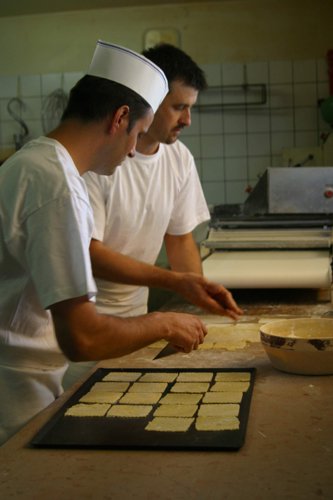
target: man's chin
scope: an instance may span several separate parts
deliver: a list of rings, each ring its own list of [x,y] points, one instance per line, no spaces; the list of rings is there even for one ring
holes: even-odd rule
[[[165,142],[165,144],[169,144],[168,145],[175,143],[179,138],[179,134],[174,134],[171,136],[169,136]]]

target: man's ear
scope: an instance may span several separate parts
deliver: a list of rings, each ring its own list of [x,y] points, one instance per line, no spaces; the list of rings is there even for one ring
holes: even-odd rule
[[[129,108],[127,105],[123,105],[117,109],[110,119],[108,123],[108,132],[113,133],[115,133],[121,130],[127,130],[129,121]]]

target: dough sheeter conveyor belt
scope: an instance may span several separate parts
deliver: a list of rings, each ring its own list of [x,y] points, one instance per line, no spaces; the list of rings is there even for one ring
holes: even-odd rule
[[[203,243],[203,247],[211,253],[203,260],[203,273],[209,279],[221,283],[228,288],[234,289],[243,288],[304,288],[327,289],[332,287],[332,228],[273,228],[235,229],[211,228],[208,237]]]

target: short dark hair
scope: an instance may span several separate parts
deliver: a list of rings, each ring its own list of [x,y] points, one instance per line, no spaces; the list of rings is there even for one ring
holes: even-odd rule
[[[84,75],[71,90],[67,106],[62,116],[62,121],[72,118],[78,119],[85,122],[99,121],[115,113],[117,109],[123,105],[130,106],[128,133],[132,129],[136,121],[144,116],[150,108],[150,106],[147,101],[134,91],[119,83],[107,79],[88,75]]]
[[[187,85],[194,88],[199,91],[204,90],[207,86],[207,82],[203,70],[192,60],[190,56],[180,49],[170,44],[162,43],[143,51],[142,54],[162,69],[166,76],[170,87],[171,83],[176,80],[180,80]]]

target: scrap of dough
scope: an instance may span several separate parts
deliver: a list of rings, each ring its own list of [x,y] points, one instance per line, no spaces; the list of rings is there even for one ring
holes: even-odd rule
[[[152,409],[152,405],[113,405],[106,415],[108,417],[136,418],[145,417],[149,414]]]
[[[220,372],[216,374],[215,381],[249,381],[252,375],[248,372]]]
[[[199,345],[198,349],[203,350],[209,350],[214,348],[214,342],[207,341],[207,337],[206,337],[203,343]]]
[[[214,349],[222,349],[232,351],[245,348],[248,343],[255,342],[260,342],[260,338],[259,325],[256,323],[238,323],[233,325],[213,324],[208,324],[207,327],[208,332],[205,338],[204,343],[199,346],[199,349],[208,349],[207,345]]]
[[[81,403],[114,403],[118,401],[124,393],[120,392],[114,392],[98,390],[94,390],[89,392],[82,397],[79,401]]]
[[[165,382],[169,383],[173,382],[176,378],[178,374],[178,372],[172,373],[174,372],[150,372],[146,373],[141,377],[140,382]]]
[[[161,397],[162,394],[153,392],[151,393],[138,393],[132,392],[134,393],[127,392],[122,398],[119,402],[121,404],[141,404],[145,405],[148,404],[152,405],[157,403]]]
[[[109,404],[87,404],[81,403],[71,406],[65,413],[65,416],[86,417],[103,417],[106,413],[110,406]]]
[[[184,372],[179,374],[177,378],[177,382],[209,382],[211,381],[213,377],[213,373],[211,372]]]
[[[185,393],[200,393],[205,392],[207,391],[209,387],[209,383],[199,382],[176,382],[172,388],[171,387],[171,392]]]
[[[228,417],[232,416],[236,417],[238,416],[240,407],[239,404],[201,404],[200,408],[199,406],[198,416],[215,416]]]
[[[211,387],[210,391],[216,391],[220,392],[229,391],[233,391],[231,392],[237,391],[246,392],[250,386],[249,382],[235,381],[233,382],[217,382]]]
[[[175,393],[171,394],[169,393],[160,400],[160,404],[170,405],[181,404],[198,404],[201,399],[203,395],[204,394],[199,394],[191,393],[193,394],[181,393]]]
[[[168,417],[193,417],[197,410],[199,406],[195,405],[180,404],[170,405],[163,404],[159,406],[156,410],[153,415],[155,416]]]
[[[146,393],[151,392],[163,393],[167,386],[167,383],[157,382],[137,382],[133,384],[129,390],[129,392],[136,392],[134,393],[142,392]]]
[[[110,372],[101,380],[106,381],[118,381],[127,382],[125,381],[131,382],[135,381],[143,374],[140,372]]]
[[[196,419],[195,426],[196,430],[201,431],[215,431],[234,430],[238,430],[240,423],[238,417],[226,417],[220,418],[222,417],[205,416],[201,416]]]
[[[118,392],[125,392],[128,388],[130,384],[129,382],[96,382],[89,391],[101,390],[103,391]]]
[[[194,418],[190,418],[176,417],[175,418],[169,417],[156,417],[151,421],[149,422],[145,429],[149,431],[170,432],[183,432],[187,431],[194,420]]]
[[[204,396],[203,400],[201,401],[204,403],[240,403],[244,394],[241,392],[236,392],[226,391],[224,392],[207,392]]]

